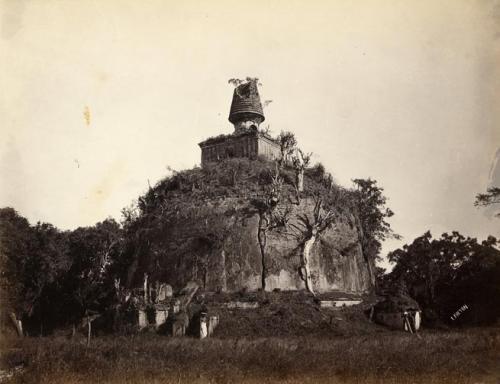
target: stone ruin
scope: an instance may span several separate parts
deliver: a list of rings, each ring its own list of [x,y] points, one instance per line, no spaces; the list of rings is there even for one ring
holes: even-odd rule
[[[200,337],[210,336],[220,320],[215,316],[211,316],[202,308],[198,308],[196,314],[189,313],[189,305],[199,288],[193,281],[198,281],[206,292],[232,293],[241,291],[274,290],[292,291],[304,289],[304,282],[297,272],[296,251],[301,245],[278,231],[266,234],[266,242],[269,252],[264,255],[256,239],[260,221],[257,213],[241,217],[236,214],[245,211],[245,203],[228,199],[217,201],[205,200],[203,210],[206,224],[213,217],[224,217],[224,221],[231,223],[231,232],[219,247],[206,247],[206,239],[210,239],[212,229],[207,225],[191,236],[185,236],[201,220],[199,207],[190,205],[185,207],[184,217],[172,216],[170,226],[174,240],[182,234],[185,246],[165,255],[165,263],[175,263],[176,268],[165,272],[161,277],[176,286],[186,286],[175,296],[171,286],[164,283],[155,283],[154,288],[148,281],[148,275],[144,275],[144,286],[133,290],[130,298],[138,330],[151,329],[177,336],[193,333],[193,326]],[[317,294],[337,291],[359,296],[372,290],[372,282],[359,239],[359,227],[346,223],[339,223],[335,229],[327,229],[322,235],[322,239],[312,247],[310,255],[311,284]],[[202,166],[233,157],[254,159],[262,157],[268,160],[277,160],[281,158],[280,144],[258,127],[265,119],[256,79],[249,78],[234,89],[229,118],[234,127],[234,133],[210,138],[200,143]],[[418,305],[395,306],[385,301],[374,306],[370,318],[380,323],[391,327],[416,331],[421,323]],[[299,218],[314,212],[315,204],[312,198],[305,197],[286,207],[290,213],[289,226],[300,227]],[[362,301],[360,296],[333,300],[320,300],[320,307],[333,309],[359,305]],[[236,302],[225,303],[228,309],[255,309],[258,303]],[[206,269],[201,280],[196,266],[201,257],[212,263],[211,267]],[[151,270],[151,266],[143,266],[142,271]],[[168,241],[161,246],[170,249]],[[200,246],[207,248],[200,254]],[[264,261],[269,266],[264,269]]]
[[[192,335],[202,338],[211,336],[218,324],[219,320],[218,316],[207,316],[207,309],[199,309],[193,313],[189,307],[199,288],[196,283],[190,282],[175,296],[171,285],[164,283],[156,282],[154,287],[149,283],[147,274],[145,274],[143,287],[133,289],[129,291],[123,291],[119,286],[119,282],[115,284],[123,308],[133,316],[128,318],[138,331],[150,330],[179,337],[185,336],[189,330]]]
[[[410,297],[405,284],[401,282],[390,292],[382,292],[383,299],[374,304],[370,311],[370,319],[377,323],[392,329],[401,330],[411,333],[416,333],[420,329],[422,316],[422,311],[417,301]]]
[[[261,157],[271,160],[276,160],[281,157],[280,146],[274,139],[263,131],[259,130],[259,126],[265,119],[258,89],[257,79],[247,79],[249,80],[237,86],[234,91],[229,117],[229,121],[234,125],[234,133],[227,135],[222,135],[205,140],[199,144],[202,152],[201,157],[201,164],[205,165],[208,163],[234,157],[255,159]]]

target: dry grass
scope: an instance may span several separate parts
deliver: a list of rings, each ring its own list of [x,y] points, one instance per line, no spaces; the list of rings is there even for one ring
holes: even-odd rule
[[[421,340],[411,335],[398,332],[387,332],[361,336],[321,338],[304,338],[208,339],[204,340],[171,338],[148,334],[131,337],[102,337],[93,339],[91,347],[87,348],[82,340],[68,340],[64,338],[32,338],[19,341],[8,349],[4,346],[2,355],[3,365],[14,365],[24,361],[25,369],[6,382],[15,383],[276,383],[500,383],[499,354],[500,340],[498,328],[468,330],[461,332],[421,332]]]

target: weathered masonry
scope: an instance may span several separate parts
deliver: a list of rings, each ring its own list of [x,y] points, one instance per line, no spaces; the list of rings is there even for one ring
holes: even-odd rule
[[[227,135],[222,135],[205,140],[199,144],[202,151],[201,160],[202,165],[211,162],[219,161],[227,158],[238,157],[242,157],[254,159],[260,156],[270,160],[274,160],[279,158],[281,154],[279,144],[270,136],[259,130],[259,125],[265,120],[258,90],[256,80],[252,79],[242,84],[235,88],[234,92],[229,117],[229,121],[234,125],[234,133]]]
[[[202,150],[202,165],[210,162],[219,161],[226,158],[239,157],[244,157],[252,159],[262,156],[271,160],[280,158],[280,150],[278,145],[269,137],[257,131],[249,132],[213,138],[199,144]]]

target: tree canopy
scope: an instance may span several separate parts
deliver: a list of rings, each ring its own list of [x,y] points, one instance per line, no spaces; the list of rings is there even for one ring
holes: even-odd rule
[[[356,212],[355,218],[357,219],[358,223],[360,241],[365,259],[369,268],[370,276],[374,285],[376,282],[374,269],[375,267],[375,262],[380,256],[380,252],[383,241],[388,238],[400,238],[392,229],[387,219],[395,215],[386,205],[387,199],[383,193],[383,189],[378,186],[376,181],[371,179],[353,179],[355,187],[354,192],[354,204]]]
[[[500,314],[499,296],[500,292],[500,252],[498,248],[498,242],[493,236],[480,243],[474,238],[466,237],[455,231],[450,234],[444,233],[440,238],[434,239],[429,231],[410,243],[388,254],[389,260],[395,264],[394,268],[390,274],[382,277],[386,287],[394,286],[403,283],[407,288],[411,296],[415,298],[423,308],[428,321],[440,319],[446,322],[452,322],[449,317],[459,308],[465,304],[470,308],[470,312],[464,314],[460,322],[478,323],[495,321]]]

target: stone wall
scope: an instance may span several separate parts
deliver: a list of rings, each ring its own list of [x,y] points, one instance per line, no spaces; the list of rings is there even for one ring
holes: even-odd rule
[[[202,165],[208,162],[214,162],[233,157],[245,157],[253,159],[257,158],[257,151],[258,147],[257,142],[257,136],[249,134],[245,134],[243,135],[232,135],[224,137],[219,140],[208,140],[200,144],[201,150],[202,150],[201,161]]]
[[[269,160],[278,160],[281,156],[280,146],[275,142],[269,139],[264,136],[258,136],[258,148],[257,152],[258,156],[262,156]]]
[[[219,138],[209,139],[199,144],[202,152],[201,157],[201,164],[203,165],[209,162],[214,162],[229,158],[247,158],[254,159],[258,156],[262,156],[270,160],[278,159],[280,155],[279,145],[275,142],[259,133],[250,131],[242,134],[222,136]]]

